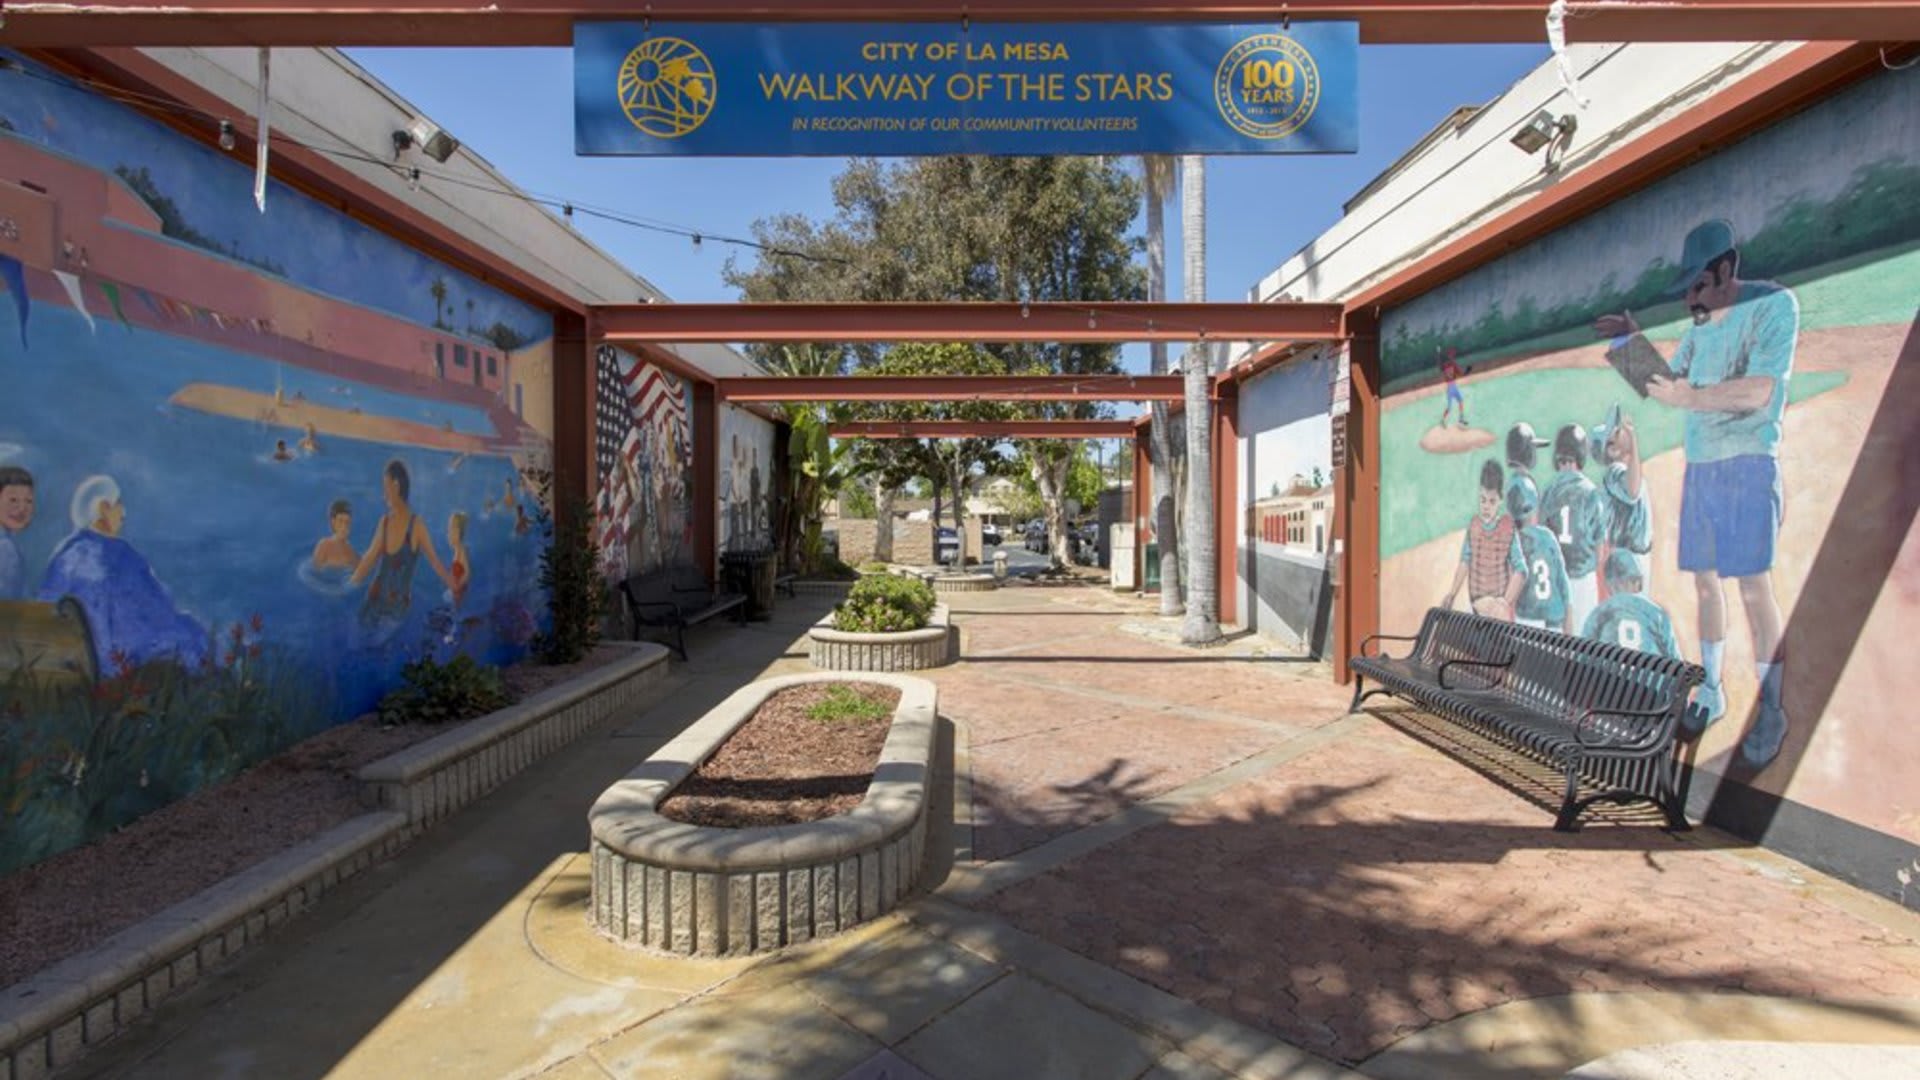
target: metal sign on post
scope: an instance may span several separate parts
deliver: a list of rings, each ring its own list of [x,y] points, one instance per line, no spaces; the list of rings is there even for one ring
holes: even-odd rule
[[[576,150],[581,155],[900,156],[954,154],[1049,155],[1350,153],[1357,149],[1357,22],[1265,25],[1089,23],[1079,24],[789,24],[584,22],[574,25]]]

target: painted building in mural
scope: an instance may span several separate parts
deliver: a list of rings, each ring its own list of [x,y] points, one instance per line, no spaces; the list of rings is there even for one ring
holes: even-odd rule
[[[771,545],[776,521],[777,499],[774,488],[774,473],[776,428],[773,423],[741,407],[729,405],[720,408],[718,483],[718,525],[716,536],[721,551],[763,548]]]
[[[552,437],[551,317],[288,188],[271,184],[266,215],[254,207],[250,168],[32,65],[0,73],[0,355],[8,390],[0,399],[0,759],[0,874],[78,844],[373,706],[408,659],[464,653],[501,663],[521,656],[545,608],[536,579]]]
[[[1694,811],[1887,891],[1920,845],[1920,734],[1887,709],[1913,688],[1907,644],[1920,634],[1920,561],[1913,463],[1920,460],[1920,338],[1920,81],[1883,73],[1386,315],[1382,324],[1381,629],[1410,633],[1428,607],[1445,603],[1700,662],[1709,673],[1688,717],[1698,736]]]
[[[1238,488],[1244,501],[1239,511],[1241,541],[1238,556],[1238,611],[1243,622],[1259,634],[1316,655],[1324,654],[1332,627],[1329,560],[1334,498],[1332,487],[1330,393],[1335,360],[1331,350],[1316,350],[1242,384],[1239,397]]]
[[[595,452],[599,489],[595,506],[604,575],[614,580],[694,563],[692,387],[683,379],[614,347],[601,345],[596,354]]]

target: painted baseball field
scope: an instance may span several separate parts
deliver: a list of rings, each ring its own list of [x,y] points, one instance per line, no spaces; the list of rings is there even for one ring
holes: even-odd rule
[[[1722,777],[1910,844],[1920,840],[1920,731],[1899,719],[1898,703],[1920,688],[1909,656],[1920,635],[1920,542],[1913,529],[1920,483],[1910,464],[1920,460],[1920,334],[1920,80],[1879,76],[1554,234],[1389,313],[1382,326],[1382,630],[1410,634],[1428,608],[1447,604],[1685,657],[1709,671],[1689,717],[1706,783]],[[1905,863],[1878,872],[1920,877]]]

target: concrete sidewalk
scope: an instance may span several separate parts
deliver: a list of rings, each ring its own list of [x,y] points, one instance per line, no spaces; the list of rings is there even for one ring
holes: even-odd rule
[[[1497,784],[1461,762],[1490,751],[1448,745],[1403,716],[1345,715],[1345,697],[1319,664],[1266,654],[1252,638],[1200,652],[1180,648],[1146,605],[1090,586],[1029,586],[951,597],[966,658],[935,673],[950,742],[926,880],[942,884],[892,915],[849,934],[752,960],[700,961],[654,957],[600,941],[587,926],[586,809],[601,790],[747,679],[806,668],[804,632],[826,601],[788,601],[773,622],[701,633],[651,706],[550,758],[334,896],[280,940],[250,954],[82,1065],[85,1075],[139,1077],[809,1077],[832,1078],[1554,1076],[1613,1053],[1643,1050],[1581,1075],[1645,1075],[1646,1060],[1701,1061],[1700,1040],[1851,1044],[1862,1069],[1907,1059],[1888,1047],[1920,1043],[1920,923],[1908,912],[1706,829],[1678,839],[1626,814],[1567,837],[1527,795],[1525,778]]]

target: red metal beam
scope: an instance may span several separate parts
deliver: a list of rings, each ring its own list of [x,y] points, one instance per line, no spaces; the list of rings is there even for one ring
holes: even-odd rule
[[[65,0],[8,0],[0,45],[24,47],[231,45],[318,46],[570,45],[574,20],[637,19],[643,12],[632,0],[413,0],[394,6],[375,0],[116,0],[100,5]],[[1284,4],[1251,0],[974,0],[958,5],[930,5],[918,0],[653,0],[646,12],[657,21],[955,21],[962,10],[976,21],[1170,21],[1273,22],[1285,11],[1294,19],[1356,19],[1367,43],[1542,42],[1549,0],[1289,0]],[[1902,0],[1663,0],[1649,3],[1575,3],[1565,28],[1572,41],[1920,40],[1920,3]]]
[[[978,437],[1060,439],[1130,439],[1134,433],[1133,422],[1126,420],[1028,420],[988,422],[951,421],[921,421],[900,423],[878,422],[849,422],[832,425],[830,433],[833,438],[955,438]]]
[[[596,322],[606,340],[617,343],[654,342],[701,343],[770,342],[1023,342],[1032,341],[1090,343],[1219,340],[1332,340],[1341,336],[1343,308],[1341,304],[1269,303],[868,303],[662,303],[601,306],[595,309]]]
[[[1052,401],[1067,402],[1180,400],[1184,391],[1182,376],[1120,375],[1028,375],[994,376],[952,375],[915,376],[743,377],[716,380],[720,400],[735,402],[861,401],[867,402],[976,401]]]

